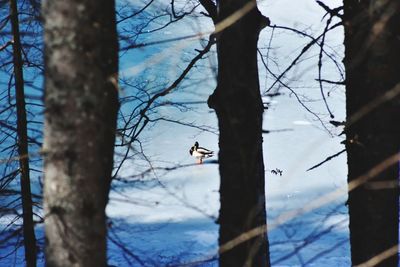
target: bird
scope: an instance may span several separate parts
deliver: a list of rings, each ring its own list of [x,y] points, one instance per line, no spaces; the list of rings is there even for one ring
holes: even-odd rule
[[[191,156],[195,157],[198,160],[198,164],[202,164],[203,163],[203,159],[206,158],[212,157],[214,152],[208,149],[201,147],[199,147],[199,143],[196,141],[192,147],[191,147],[189,152]]]

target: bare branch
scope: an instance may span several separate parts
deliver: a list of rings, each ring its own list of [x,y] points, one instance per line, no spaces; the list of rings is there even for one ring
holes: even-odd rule
[[[0,52],[7,48],[9,46],[13,44],[13,41],[9,41],[7,42],[2,46],[0,48]]]
[[[329,13],[331,17],[337,16],[338,17],[341,19],[343,18],[343,15],[339,13],[339,12],[343,10],[343,6],[340,6],[332,9],[325,4],[321,1],[317,0],[319,1],[316,1],[318,5],[322,7],[327,13],[328,15]]]
[[[332,119],[334,118],[334,116],[330,109],[326,99],[325,94],[323,89],[322,76],[322,65],[323,49],[325,41],[326,34],[328,30],[330,24],[332,20],[332,17],[331,17],[327,20],[325,28],[322,35],[322,39],[320,45],[320,50],[318,60],[318,78],[319,82],[320,90],[324,103],[329,114]]]
[[[217,8],[215,4],[212,0],[199,0],[200,3],[208,13],[208,14],[213,21],[215,25],[216,23],[217,25],[217,20],[218,16],[217,12]]]
[[[132,14],[121,19],[116,22],[118,24],[137,15],[141,13],[147,9],[151,4],[152,2],[153,4],[154,0],[150,0],[144,7],[136,12],[132,13]]]
[[[306,170],[307,171],[313,170],[314,169],[320,166],[336,157],[338,157],[338,156],[346,151],[346,149],[345,149],[341,150],[341,151],[334,154],[328,157],[323,161],[317,164]]]
[[[345,81],[334,81],[323,79],[314,79],[319,82],[323,82],[331,84],[341,85],[345,85]]]

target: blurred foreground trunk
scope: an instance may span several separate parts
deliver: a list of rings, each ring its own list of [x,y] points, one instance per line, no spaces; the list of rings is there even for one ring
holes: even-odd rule
[[[396,0],[364,1],[356,1],[344,0],[345,50],[347,112],[347,124],[346,129],[347,139],[348,167],[349,171],[348,178],[349,184],[361,175],[373,170],[375,166],[394,155],[400,151],[400,21],[400,2]],[[364,262],[384,252],[391,252],[388,258],[382,258],[380,263],[373,266],[398,266],[398,251],[397,247],[399,235],[399,162],[392,162],[380,173],[361,186],[349,193],[350,236],[351,246],[352,264],[356,265]]]
[[[46,246],[46,266],[107,266],[106,243],[107,236],[105,207],[108,201],[112,170],[118,103],[117,75],[118,71],[118,46],[115,19],[115,8],[113,0],[85,0],[81,1],[45,0],[43,6],[45,37],[45,119],[43,152],[45,156],[44,170],[45,172],[44,197]]]

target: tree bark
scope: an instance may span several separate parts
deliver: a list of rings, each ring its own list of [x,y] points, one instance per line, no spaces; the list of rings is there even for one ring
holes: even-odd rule
[[[400,151],[400,93],[393,97],[358,119],[359,111],[381,98],[387,93],[399,86],[400,78],[399,74],[400,64],[400,1],[394,0],[366,1],[344,0],[345,50],[347,113],[347,124],[346,128],[347,140],[346,148],[348,155],[348,182],[352,181],[358,176],[366,173],[379,163]],[[398,244],[399,232],[399,164],[389,166],[386,170],[363,185],[349,193],[350,236],[352,261],[353,265],[360,264]],[[398,253],[381,262],[378,266],[398,266]]]
[[[10,0],[10,18],[12,27],[13,41],[13,51],[14,73],[16,97],[17,121],[18,154],[19,158],[21,195],[23,214],[23,229],[24,245],[26,265],[30,267],[36,266],[36,241],[34,229],[32,206],[32,200],[30,180],[29,153],[28,145],[27,122],[24,87],[23,68],[21,53],[22,45],[21,47],[19,27],[18,10],[16,0]]]
[[[263,106],[260,93],[257,60],[257,47],[258,37],[261,29],[269,24],[269,20],[260,13],[254,1],[255,6],[251,11],[217,36],[218,72],[217,88],[208,100],[209,106],[215,110],[218,118],[220,134],[219,141],[219,169],[221,178],[220,189],[219,244],[221,246],[243,233],[260,226],[266,225],[264,170],[262,147],[262,122]],[[269,258],[267,233],[265,233],[243,243],[220,255],[219,262],[220,266],[269,266]],[[218,22],[223,20],[253,0],[229,1],[220,0],[218,10]]]
[[[43,152],[45,156],[44,169],[45,173],[44,198],[46,244],[46,266],[107,266],[106,241],[107,236],[105,207],[107,203],[111,180],[117,113],[119,107],[117,82],[118,64],[118,45],[115,18],[115,4],[113,0],[86,0],[82,1],[44,0],[43,6],[45,41],[45,119]]]

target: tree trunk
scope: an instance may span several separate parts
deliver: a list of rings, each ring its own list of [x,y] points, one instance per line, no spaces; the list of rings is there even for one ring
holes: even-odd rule
[[[36,242],[33,219],[30,178],[29,155],[28,144],[27,123],[24,88],[23,69],[23,64],[21,54],[21,47],[19,27],[18,12],[16,0],[10,0],[10,16],[12,28],[13,40],[13,50],[14,72],[16,97],[17,119],[18,152],[21,177],[20,180],[22,205],[23,211],[23,232],[26,266],[31,267],[36,266]]]
[[[400,37],[400,2],[396,0],[364,1],[344,0],[345,50],[347,112],[347,124],[346,129],[347,139],[348,167],[349,171],[348,180],[350,182],[360,175],[364,174],[382,161],[399,152],[400,148],[400,94],[393,96],[359,119],[360,111],[374,101],[381,99],[384,95],[400,86]],[[399,232],[399,164],[389,166],[386,170],[363,185],[349,193],[350,237],[352,261],[353,265],[360,264],[398,244]],[[398,266],[398,253],[382,262],[377,266]]]
[[[117,82],[118,64],[118,45],[115,18],[115,5],[113,0],[85,0],[81,1],[45,0],[43,4],[45,39],[45,119],[43,152],[45,156],[44,169],[45,173],[44,198],[46,245],[46,258],[47,266],[107,266],[106,245],[107,230],[105,209],[108,199],[112,172],[117,112],[119,107]]]
[[[256,5],[249,13],[217,36],[218,68],[218,81],[217,88],[208,100],[209,106],[215,110],[218,118],[220,134],[219,141],[219,168],[221,179],[220,187],[219,246],[223,245],[241,234],[259,226],[266,225],[264,170],[262,147],[262,122],[263,106],[260,93],[257,60],[257,45],[259,33],[270,21],[259,12]],[[219,260],[220,266],[269,266],[268,242],[267,235],[263,233],[255,238],[249,240],[221,254]],[[218,22],[223,20],[252,0],[231,1],[221,0],[219,4]]]

